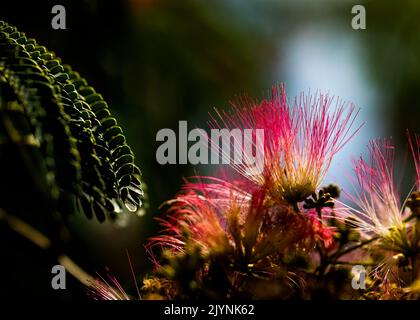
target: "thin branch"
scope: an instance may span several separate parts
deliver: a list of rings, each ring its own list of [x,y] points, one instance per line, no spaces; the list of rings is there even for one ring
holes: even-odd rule
[[[14,216],[8,214],[3,210],[0,209],[0,220],[6,221],[11,229],[20,235],[31,241],[33,243],[38,247],[44,250],[47,250],[51,248],[52,244],[51,240],[46,236],[42,233],[27,223],[20,219]],[[75,278],[84,285],[88,286],[92,283],[94,283],[95,279],[73,261],[70,257],[65,254],[58,254],[57,261]]]

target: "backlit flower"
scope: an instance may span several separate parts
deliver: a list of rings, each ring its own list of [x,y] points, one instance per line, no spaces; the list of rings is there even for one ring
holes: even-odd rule
[[[404,227],[404,216],[406,212],[405,208],[401,205],[400,196],[395,187],[394,174],[394,161],[395,147],[387,140],[375,140],[370,142],[369,149],[369,160],[368,162],[361,158],[354,163],[354,170],[356,178],[356,182],[355,195],[349,197],[358,207],[358,209],[347,207],[349,210],[338,211],[355,218],[354,223],[364,235],[386,237],[391,235],[392,230],[402,230]]]
[[[310,216],[293,211],[290,206],[271,203],[266,196],[266,190],[262,188],[243,190],[240,183],[226,181],[214,178],[205,178],[207,182],[203,182],[201,177],[199,182],[189,183],[185,185],[182,193],[168,203],[170,207],[167,215],[161,222],[164,228],[161,235],[151,239],[148,248],[158,246],[171,249],[176,252],[184,252],[188,242],[198,246],[204,255],[226,255],[231,256],[238,261],[246,261],[250,264],[256,264],[270,256],[282,257],[290,253],[306,252],[314,247],[315,238],[326,235],[320,224],[315,227]]]
[[[329,167],[333,157],[360,128],[352,129],[357,113],[353,105],[347,104],[324,94],[302,94],[291,103],[287,99],[284,86],[273,87],[271,99],[265,99],[259,103],[249,99],[241,99],[238,104],[232,104],[233,111],[217,111],[217,116],[213,118],[209,125],[214,128],[222,128],[263,129],[264,135],[264,140],[262,144],[256,139],[252,139],[253,143],[252,149],[254,153],[256,149],[263,148],[264,160],[262,170],[249,159],[252,155],[251,151],[245,149],[245,143],[238,148],[235,152],[244,154],[245,160],[240,163],[231,163],[232,168],[246,178],[261,186],[268,185],[270,194],[277,199],[281,199],[293,204],[302,201],[314,192],[319,186]]]
[[[108,272],[107,275],[108,281],[100,275],[98,274],[99,278],[98,278],[91,282],[88,288],[88,292],[90,296],[91,296],[96,300],[130,300],[130,297],[126,293],[120,283],[115,276]]]

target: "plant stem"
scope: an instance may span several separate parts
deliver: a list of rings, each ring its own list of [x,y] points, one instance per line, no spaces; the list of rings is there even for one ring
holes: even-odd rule
[[[335,260],[344,255],[349,253],[366,245],[378,239],[378,236],[375,236],[368,240],[362,242],[357,245],[354,246],[346,249],[346,250],[339,252],[337,252],[334,256],[334,258]]]
[[[337,265],[368,265],[372,266],[377,265],[376,263],[372,262],[354,261],[356,262],[344,261],[335,261],[334,264]]]
[[[299,213],[300,211],[298,206],[298,202],[293,202],[292,205],[293,208],[296,213]]]
[[[319,219],[322,219],[322,208],[320,207],[316,207],[316,209]]]

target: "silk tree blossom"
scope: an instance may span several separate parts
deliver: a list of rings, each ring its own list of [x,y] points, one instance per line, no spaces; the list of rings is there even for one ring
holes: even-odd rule
[[[407,201],[407,206],[413,211],[413,215],[420,217],[420,137],[417,133],[412,137],[409,132],[407,134],[410,147],[413,157],[416,174],[416,180],[415,184],[414,189]]]
[[[130,300],[130,297],[126,293],[117,278],[110,273],[107,274],[108,281],[100,275],[98,274],[99,278],[91,282],[88,288],[88,294],[94,298],[92,299],[99,300]]]
[[[219,179],[208,177],[202,177],[197,183],[188,182],[184,185],[180,194],[173,199],[167,202],[169,209],[164,219],[158,219],[161,223],[164,229],[162,235],[152,238],[148,246],[150,248],[158,245],[164,248],[170,248],[177,252],[183,252],[186,245],[185,231],[191,241],[198,245],[205,254],[216,251],[224,250],[228,244],[228,240],[226,234],[227,220],[223,215],[225,211],[231,211],[233,215],[239,210],[244,209],[251,197],[249,193],[242,190],[233,184]],[[202,182],[202,179],[207,179],[209,183]]]
[[[384,285],[393,284],[403,285],[400,272],[411,270],[411,277],[413,281],[416,276],[416,260],[419,253],[420,234],[418,227],[418,216],[415,210],[415,192],[408,196],[405,201],[401,204],[401,195],[395,184],[394,171],[394,163],[395,149],[390,140],[372,140],[369,145],[369,162],[361,158],[354,162],[354,170],[356,178],[355,194],[349,198],[358,206],[358,210],[342,204],[344,208],[339,208],[335,211],[343,218],[351,218],[352,223],[361,232],[365,245],[369,244],[369,252],[382,259],[371,272],[372,277],[381,279]],[[418,156],[410,139],[411,146],[415,160],[415,164],[418,168]]]
[[[332,239],[332,231],[312,215],[295,212],[290,206],[278,204],[268,199],[265,188],[251,188],[243,189],[244,182],[229,182],[219,179],[206,177],[206,182],[202,182],[202,177],[199,182],[190,182],[185,185],[181,194],[169,202],[169,209],[168,214],[161,222],[164,228],[163,233],[156,237],[152,238],[147,247],[149,249],[158,246],[182,253],[186,250],[187,243],[193,243],[199,247],[203,255],[230,255],[236,262],[246,261],[257,269],[259,264],[267,265],[266,259],[271,256],[269,265],[276,262],[280,263],[281,258],[288,254],[307,253],[314,248],[316,239],[324,241],[330,246]]]
[[[243,98],[236,104],[232,103],[233,111],[216,111],[216,115],[210,122],[210,127],[246,128],[263,129],[265,138],[262,145],[257,144],[254,138],[253,151],[263,147],[264,153],[264,171],[250,164],[252,160],[231,164],[232,168],[246,178],[260,186],[268,185],[271,196],[294,204],[303,200],[313,193],[318,188],[328,169],[334,156],[360,128],[352,129],[358,113],[353,105],[346,103],[322,93],[310,94],[302,94],[290,103],[287,98],[284,86],[273,87],[271,99],[265,99],[258,103],[250,98]],[[244,154],[250,154],[248,149]],[[243,153],[239,149],[236,153]]]
[[[334,236],[336,232],[335,228],[333,227],[326,226],[324,221],[318,217],[318,215],[315,210],[311,209],[312,210],[307,210],[306,214],[308,215],[311,221],[313,231],[316,236],[316,240],[317,239],[323,242],[324,247],[329,250],[330,250],[334,249],[336,244],[334,240]]]
[[[89,296],[90,295],[96,300],[130,300],[134,299],[127,294],[118,280],[110,271],[107,267],[106,278],[97,273],[98,278],[88,282],[90,283],[87,288]],[[142,299],[135,275],[134,270],[128,250],[126,250],[128,261],[132,274],[134,282],[134,285],[137,290],[138,297],[140,300]]]
[[[389,140],[375,140],[370,142],[369,147],[369,163],[362,158],[354,162],[354,170],[356,178],[356,182],[355,195],[349,197],[360,209],[346,207],[350,210],[337,210],[346,217],[349,216],[355,218],[354,223],[364,236],[378,236],[384,238],[390,236],[390,232],[394,230],[403,230],[405,225],[404,220],[407,210],[400,204],[400,196],[395,186],[394,177],[394,161],[395,147],[391,144]]]

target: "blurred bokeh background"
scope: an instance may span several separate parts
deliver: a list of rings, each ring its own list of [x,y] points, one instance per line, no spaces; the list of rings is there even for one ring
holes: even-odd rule
[[[41,1],[1,0],[0,5],[0,18],[14,25],[53,51],[82,75],[105,97],[126,134],[148,186],[150,205],[148,212],[142,217],[130,216],[124,226],[108,223],[100,224],[77,215],[72,217],[69,226],[72,236],[69,255],[91,274],[109,267],[127,289],[133,286],[125,250],[129,251],[138,274],[149,272],[150,268],[143,246],[147,238],[159,231],[153,218],[163,213],[159,206],[178,191],[183,178],[198,173],[209,172],[213,168],[184,165],[159,165],[154,155],[159,144],[155,138],[157,131],[163,128],[178,130],[178,121],[187,120],[190,127],[205,127],[212,107],[227,108],[229,100],[246,93],[258,98],[267,97],[272,84],[284,82],[291,98],[302,91],[326,91],[361,108],[359,120],[366,123],[360,132],[337,157],[326,179],[345,188],[350,186],[345,172],[351,173],[351,160],[364,152],[369,139],[383,136],[392,137],[402,150],[402,159],[407,153],[405,129],[420,132],[420,5],[417,0],[396,1],[292,0],[215,0],[211,1],[197,0],[45,0]],[[4,232],[0,234],[1,257],[0,296],[19,296],[25,287],[26,293],[55,298],[85,298],[84,290],[74,290],[59,295],[48,289],[40,292],[40,283],[50,276],[49,262],[32,251],[29,245]],[[67,30],[53,30],[51,26],[51,7],[60,3],[66,8]],[[367,20],[366,30],[353,30],[351,8],[357,4],[365,5]],[[405,173],[413,172],[409,161]]]

